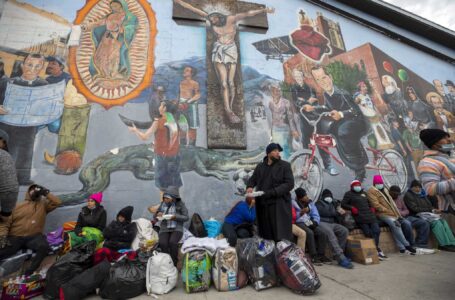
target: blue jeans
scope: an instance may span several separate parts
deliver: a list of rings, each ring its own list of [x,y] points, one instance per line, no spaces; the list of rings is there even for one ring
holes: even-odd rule
[[[429,222],[417,217],[413,216],[407,216],[401,224],[403,232],[408,242],[413,246],[422,247],[428,247],[428,242],[430,231],[430,226]],[[413,228],[415,228],[417,233],[415,240],[414,241]]]
[[[379,250],[379,246],[380,228],[378,224],[379,223],[373,223],[369,224],[358,224],[366,237],[371,238],[373,238],[375,242],[375,244],[378,250]]]
[[[400,251],[401,250],[405,250],[405,246],[406,247],[410,246],[410,244],[405,237],[402,229],[402,225],[397,220],[397,218],[388,216],[381,215],[383,216],[379,216],[380,221],[381,220],[388,225],[391,231],[396,244]]]

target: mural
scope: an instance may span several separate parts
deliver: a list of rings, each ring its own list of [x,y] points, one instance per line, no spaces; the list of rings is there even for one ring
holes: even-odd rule
[[[373,175],[380,173],[388,186],[395,184],[404,189],[416,175],[416,167],[423,154],[424,147],[417,136],[423,128],[438,127],[455,135],[455,95],[453,66],[398,42],[333,13],[298,0],[278,1],[256,0],[257,4],[243,1],[147,0],[7,0],[0,21],[0,128],[10,133],[10,151],[15,159],[22,191],[32,182],[45,185],[60,194],[66,206],[51,217],[47,227],[52,228],[77,216],[78,208],[92,192],[104,191],[107,209],[111,217],[127,202],[136,207],[134,215],[147,217],[146,207],[160,201],[160,193],[166,191],[179,192],[192,213],[198,211],[205,219],[212,216],[221,220],[233,202],[241,198],[252,169],[263,158],[265,145],[274,140],[283,146],[282,158],[291,162],[296,184],[305,188],[315,200],[323,188],[331,188],[336,198],[342,196],[355,177],[369,186]]]
[[[153,73],[154,47],[156,31],[156,24],[155,15],[147,1],[143,0],[91,0],[79,11],[74,22],[77,26],[73,26],[73,33],[82,30],[78,47],[71,47],[69,52],[70,70],[76,86],[81,93],[91,101],[97,102],[108,108],[114,105],[121,105],[139,95],[141,91],[149,85]]]

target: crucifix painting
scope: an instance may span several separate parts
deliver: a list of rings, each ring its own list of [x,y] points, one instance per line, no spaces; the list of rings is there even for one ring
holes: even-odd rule
[[[208,97],[207,101],[208,143],[209,148],[246,148],[244,104],[242,82],[238,33],[239,25],[256,32],[267,29],[267,13],[273,13],[275,9],[265,7],[261,5],[233,0],[215,1],[174,0],[174,19],[181,21],[204,21],[207,29],[207,81]],[[249,23],[245,21],[256,17],[254,21]]]

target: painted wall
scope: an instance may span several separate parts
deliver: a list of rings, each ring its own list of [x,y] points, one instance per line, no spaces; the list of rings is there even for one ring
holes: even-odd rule
[[[298,0],[277,1],[258,0],[254,3],[275,7],[275,12],[260,16],[268,20],[267,32],[238,31],[238,50],[240,54],[247,150],[207,149],[207,129],[218,124],[207,124],[207,97],[207,77],[209,64],[206,59],[206,30],[203,23],[191,27],[173,20],[173,2],[169,0],[149,1],[121,0],[118,7],[110,1],[10,0],[5,3],[0,22],[0,57],[4,64],[5,75],[2,79],[1,101],[10,114],[0,117],[0,128],[8,128],[19,148],[24,135],[14,134],[14,128],[32,124],[33,130],[25,144],[34,151],[16,151],[16,159],[23,162],[30,156],[30,170],[22,167],[22,193],[30,181],[46,186],[63,198],[66,205],[49,216],[47,227],[54,228],[64,221],[75,219],[85,198],[91,193],[103,190],[109,218],[113,218],[124,205],[135,205],[134,217],[149,217],[146,207],[159,202],[160,190],[177,189],[191,212],[199,212],[205,219],[212,216],[221,220],[233,203],[241,199],[242,179],[263,155],[263,148],[272,138],[287,147],[286,159],[292,162],[297,183],[309,188],[315,196],[324,188],[330,188],[336,197],[341,197],[354,177],[363,177],[366,186],[380,169],[374,160],[385,156],[407,170],[407,177],[400,173],[402,180],[395,182],[396,174],[383,158],[381,168],[390,170],[389,182],[405,185],[411,179],[422,148],[412,138],[423,127],[440,127],[455,133],[455,95],[445,84],[455,79],[453,66],[332,13]],[[341,121],[333,114],[322,121],[320,130],[337,140],[338,150],[330,147],[333,157],[327,165],[335,167],[340,174],[334,177],[322,170],[324,165],[318,153],[315,158],[321,163],[321,173],[314,167],[309,171],[310,179],[305,178],[304,155],[312,130],[298,111],[304,104],[306,110],[329,111],[339,110],[337,100],[348,106]],[[70,83],[60,88],[55,84],[39,86],[20,80],[22,69],[20,64],[31,53],[43,54],[45,61],[35,58],[38,76],[45,80],[50,75],[45,72],[52,57],[61,57]],[[169,104],[165,122],[160,123],[162,135],[154,142],[167,147],[158,159],[150,146],[154,135],[142,142],[129,126],[135,125],[143,134],[153,124],[153,112],[164,97]],[[194,111],[182,102],[182,90],[196,99],[199,124],[194,124]],[[42,99],[38,107],[44,116],[17,108],[25,103],[34,106],[37,98]],[[214,7],[208,5],[198,7],[209,13],[216,10],[231,15],[222,5]],[[164,165],[170,167],[179,166],[180,172],[163,175]],[[333,100],[323,90],[324,79],[328,90],[335,84]],[[420,101],[413,103],[408,92],[412,87]],[[185,67],[189,67],[190,77],[182,84]],[[360,81],[365,83],[365,94],[357,93]],[[432,85],[435,79],[443,84],[440,92]],[[281,92],[283,100],[274,105],[273,98]],[[311,69],[319,65],[325,66],[327,70]],[[11,118],[13,113],[26,118]],[[399,127],[393,130],[394,119]],[[178,152],[181,162],[175,160]]]

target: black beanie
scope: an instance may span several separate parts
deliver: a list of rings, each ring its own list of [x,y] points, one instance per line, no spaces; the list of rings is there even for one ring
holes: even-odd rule
[[[328,189],[324,189],[322,192],[321,197],[322,200],[327,197],[329,197],[333,198],[333,196],[332,192]]]
[[[307,195],[307,193],[303,188],[299,187],[300,188],[295,189],[295,194],[298,199],[303,197]]]
[[[119,212],[117,216],[117,219],[119,215],[123,216],[127,222],[131,222],[132,218],[132,216],[134,208],[133,206],[129,206],[122,208]]]
[[[417,187],[422,187],[421,183],[417,180],[413,180],[410,185],[411,189],[413,187],[419,186]]]
[[[435,129],[431,128],[433,129],[425,129],[420,132],[420,138],[423,143],[431,150],[432,146],[442,139],[446,137],[450,137],[450,135],[446,132],[440,129]]]
[[[277,149],[278,149],[279,152],[282,152],[283,150],[283,149],[280,144],[276,143],[270,143],[266,148],[266,154],[268,154],[273,151]]]

